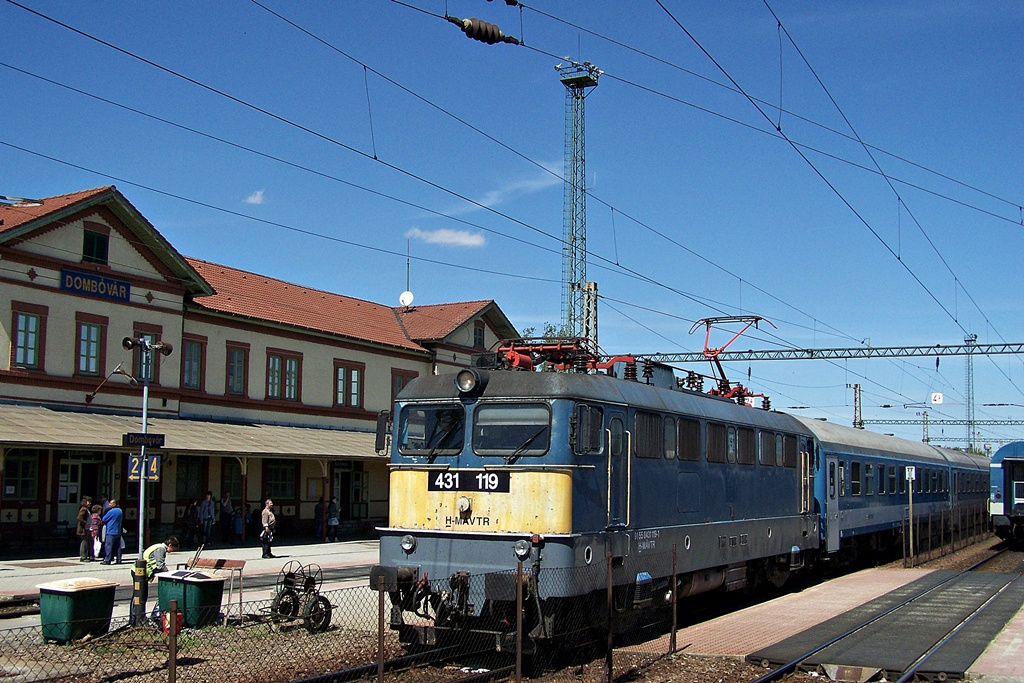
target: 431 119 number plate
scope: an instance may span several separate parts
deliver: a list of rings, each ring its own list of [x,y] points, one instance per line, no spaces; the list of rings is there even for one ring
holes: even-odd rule
[[[485,492],[510,492],[510,472],[505,472],[460,470],[454,471],[432,472],[428,473],[428,491],[462,491]]]

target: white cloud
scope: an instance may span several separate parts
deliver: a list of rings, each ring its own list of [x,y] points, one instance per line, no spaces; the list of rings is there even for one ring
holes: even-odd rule
[[[244,202],[248,204],[259,205],[264,204],[264,190],[261,189],[254,192],[245,198]]]
[[[473,198],[480,205],[493,209],[517,196],[526,195],[542,191],[554,186],[560,186],[565,184],[560,175],[560,169],[555,169],[548,165],[544,166],[552,169],[555,174],[539,171],[533,177],[508,181],[499,187],[486,192],[481,196]],[[462,203],[457,209],[446,212],[450,215],[461,215],[480,210],[480,206]]]
[[[432,231],[425,231],[418,228],[412,228],[404,234],[408,238],[415,239],[429,243],[445,246],[477,248],[485,246],[486,240],[482,234],[466,231],[447,229],[440,229]]]

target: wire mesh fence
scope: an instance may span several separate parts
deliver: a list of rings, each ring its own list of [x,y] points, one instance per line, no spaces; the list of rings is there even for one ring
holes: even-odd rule
[[[303,586],[279,586],[273,598],[180,609],[180,633],[173,634],[170,616],[133,625],[130,617],[94,618],[76,621],[42,616],[38,626],[0,630],[0,676],[16,681],[73,681],[85,683],[150,681],[197,682],[218,679],[256,683],[302,680],[342,680],[334,673],[345,670],[347,680],[385,676],[391,679],[414,677],[419,681],[453,681],[480,674],[515,678],[517,662],[524,676],[567,667],[564,678],[608,680],[608,662],[617,676],[667,652],[670,608],[662,608],[646,620],[627,620],[655,597],[646,591],[618,585],[608,591],[608,579],[623,570],[598,561],[586,568],[515,571],[417,582],[409,591],[379,591],[366,586],[329,590],[303,590]],[[608,623],[622,632],[609,641]],[[610,641],[617,650],[612,660],[605,657]],[[416,666],[415,674],[401,673]]]

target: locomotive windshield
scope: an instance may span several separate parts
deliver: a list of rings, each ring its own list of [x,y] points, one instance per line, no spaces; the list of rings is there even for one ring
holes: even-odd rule
[[[410,405],[403,408],[399,417],[398,448],[400,453],[407,456],[426,456],[431,459],[440,455],[455,455],[461,452],[464,442],[465,420],[465,412],[462,405]]]
[[[548,406],[544,404],[503,404],[480,404],[475,411],[472,446],[475,453],[484,456],[504,456],[510,465],[520,457],[533,457],[545,454],[549,447],[551,427],[551,416]]]

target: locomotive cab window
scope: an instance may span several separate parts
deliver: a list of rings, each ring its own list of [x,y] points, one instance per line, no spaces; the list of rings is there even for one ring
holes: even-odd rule
[[[408,405],[403,408],[399,417],[398,446],[400,454],[408,456],[421,456],[454,455],[460,453],[464,444],[465,413],[462,405]]]
[[[484,456],[525,457],[535,457],[545,454],[549,449],[551,426],[551,416],[548,406],[541,404],[479,404],[474,415],[473,436],[472,445],[475,453]]]
[[[600,452],[602,448],[603,426],[603,411],[600,407],[582,404],[577,404],[575,419],[575,429],[573,442],[574,452],[578,455]]]

